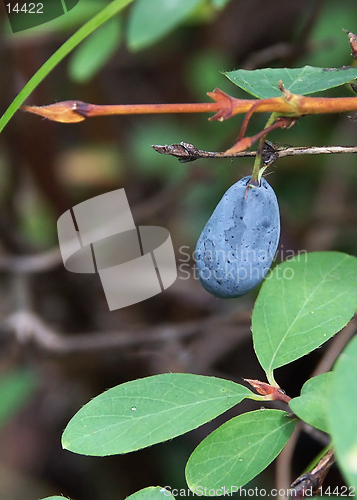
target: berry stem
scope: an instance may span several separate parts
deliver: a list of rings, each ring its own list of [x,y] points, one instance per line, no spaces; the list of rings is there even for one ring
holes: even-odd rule
[[[262,169],[263,159],[263,149],[267,134],[264,134],[260,139],[258,148],[256,153],[251,179],[250,185],[256,187],[260,187],[260,182],[261,176],[265,168]],[[278,116],[277,113],[272,113],[269,118],[264,128],[265,130],[269,127],[274,124]]]

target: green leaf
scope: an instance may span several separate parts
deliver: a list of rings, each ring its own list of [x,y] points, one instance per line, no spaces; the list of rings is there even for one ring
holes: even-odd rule
[[[330,424],[332,439],[338,463],[348,483],[357,490],[357,390],[357,337],[355,336],[349,343],[338,359],[333,369],[333,377],[331,383],[331,391],[329,409]]]
[[[86,83],[102,69],[118,48],[121,36],[121,23],[119,18],[115,17],[108,21],[105,25],[100,27],[79,46],[71,58],[68,69],[70,77],[75,81],[79,83]]]
[[[226,76],[235,84],[247,92],[261,99],[281,96],[281,92],[279,89],[279,81],[282,81],[286,89],[295,94],[305,95],[325,90],[339,86],[357,78],[357,68],[350,67],[334,68],[322,68],[307,66],[300,68],[269,68],[253,70],[239,70],[222,73]]]
[[[67,426],[62,437],[62,444],[64,448],[80,454],[100,456],[125,453],[152,445],[170,439],[194,429],[216,417],[252,394],[247,388],[227,380],[211,377],[180,373],[168,373],[131,381],[110,389],[89,402],[74,416]]]
[[[340,252],[318,252],[299,255],[275,268],[267,277],[260,291],[253,310],[252,325],[254,347],[260,363],[267,374],[268,380],[272,381],[272,371],[301,357],[320,346],[346,325],[357,309],[356,285],[357,281],[357,258]]]
[[[189,488],[198,495],[221,496],[223,487],[232,492],[245,485],[269,465],[281,451],[289,439],[294,429],[296,423],[293,419],[289,418],[287,413],[280,410],[257,410],[259,411],[248,412],[232,419],[221,426],[201,442],[191,455],[186,466],[186,478]],[[215,495],[207,492],[215,489]],[[232,491],[231,488],[237,488]]]
[[[66,497],[60,496],[50,496],[52,497],[47,497],[41,500],[70,500]]]
[[[137,0],[133,6],[129,20],[127,39],[128,46],[132,50],[140,50],[156,42],[166,35],[180,24],[195,10],[202,0]]]
[[[126,500],[166,500],[164,499],[174,500],[174,498],[170,491],[164,488],[159,486],[155,487],[151,486],[152,487],[147,487],[138,491],[126,498]]]
[[[329,433],[328,412],[328,407],[331,393],[330,386],[332,375],[331,371],[312,378],[306,382],[302,388],[300,397],[295,398],[290,401],[289,405],[292,410],[298,417],[306,422],[310,425],[325,432]]]

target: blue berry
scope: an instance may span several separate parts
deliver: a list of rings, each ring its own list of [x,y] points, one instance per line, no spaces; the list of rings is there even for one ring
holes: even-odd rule
[[[280,219],[279,208],[276,196],[272,188],[263,177],[259,187],[248,187],[251,177],[246,176],[228,189],[218,204],[203,230],[198,240],[195,255],[198,276],[203,287],[212,294],[221,298],[236,298],[249,292],[262,282],[270,267],[276,252],[280,235]]]

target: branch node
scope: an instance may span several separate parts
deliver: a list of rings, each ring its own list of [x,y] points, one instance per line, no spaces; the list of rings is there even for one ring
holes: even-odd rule
[[[208,92],[207,95],[216,102],[221,104],[221,107],[215,115],[209,118],[209,120],[214,121],[214,120],[223,121],[233,116],[233,112],[234,104],[235,99],[218,88],[217,88],[212,92]]]
[[[191,162],[196,160],[202,156],[197,148],[191,144],[183,142],[177,144],[167,145],[163,146],[157,145],[150,146],[157,152],[161,154],[174,156],[178,158],[181,163]]]
[[[282,81],[283,80],[280,80],[278,85],[280,92],[281,90],[282,96],[286,99],[284,100],[289,101],[293,98],[294,94],[293,94],[287,89],[285,87]]]

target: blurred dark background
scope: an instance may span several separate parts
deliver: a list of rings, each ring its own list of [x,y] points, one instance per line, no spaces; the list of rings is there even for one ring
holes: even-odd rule
[[[34,500],[50,494],[64,494],[76,500],[118,500],[146,486],[157,485],[185,488],[184,467],[191,452],[202,439],[228,417],[257,407],[253,402],[244,402],[213,422],[172,441],[123,456],[100,458],[79,456],[61,449],[61,434],[68,421],[83,404],[107,388],[140,377],[166,372],[187,372],[218,376],[241,382],[241,377],[265,379],[253,352],[250,328],[251,313],[258,290],[240,299],[224,301],[209,295],[194,277],[192,256],[199,233],[226,189],[252,170],[253,159],[200,160],[186,164],[153,151],[151,145],[184,141],[210,151],[227,149],[237,136],[241,120],[240,116],[223,123],[207,122],[207,115],[102,117],[71,125],[55,123],[18,111],[0,136],[0,395],[4,409],[0,419],[0,497],[9,500]],[[353,64],[347,37],[342,28],[357,32],[357,1],[284,0],[232,0],[221,10],[212,9],[208,1],[165,37],[139,51],[130,51],[125,43],[125,27],[132,5],[121,16],[123,39],[102,68],[89,78],[76,71],[75,53],[62,61],[28,98],[27,104],[41,105],[72,99],[101,104],[209,101],[205,93],[217,87],[237,97],[248,97],[219,73],[226,70],[309,65],[335,67]],[[98,277],[66,272],[58,252],[56,221],[61,214],[83,200],[124,187],[137,224],[164,226],[171,232],[178,265],[178,279],[167,291],[141,303],[110,313]],[[355,155],[286,157],[269,169],[267,178],[277,194],[281,210],[282,232],[277,262],[300,251],[337,250],[357,255],[357,173]],[[71,34],[106,3],[80,0],[80,15],[17,34],[8,31],[4,7],[0,6],[2,33],[0,39],[0,111],[1,115],[31,76]],[[354,145],[357,128],[355,116],[346,114],[303,118],[289,131],[276,131],[268,138],[274,142],[295,146]],[[277,381],[290,396],[296,396],[328,349],[331,343],[277,372]],[[302,431],[292,460],[291,481],[297,477],[322,448],[324,442]],[[254,483],[254,487],[274,488],[274,464]],[[248,134],[253,135],[264,125],[267,115],[252,118]],[[349,85],[323,95],[353,95]],[[343,484],[336,468],[329,475],[329,484]]]

